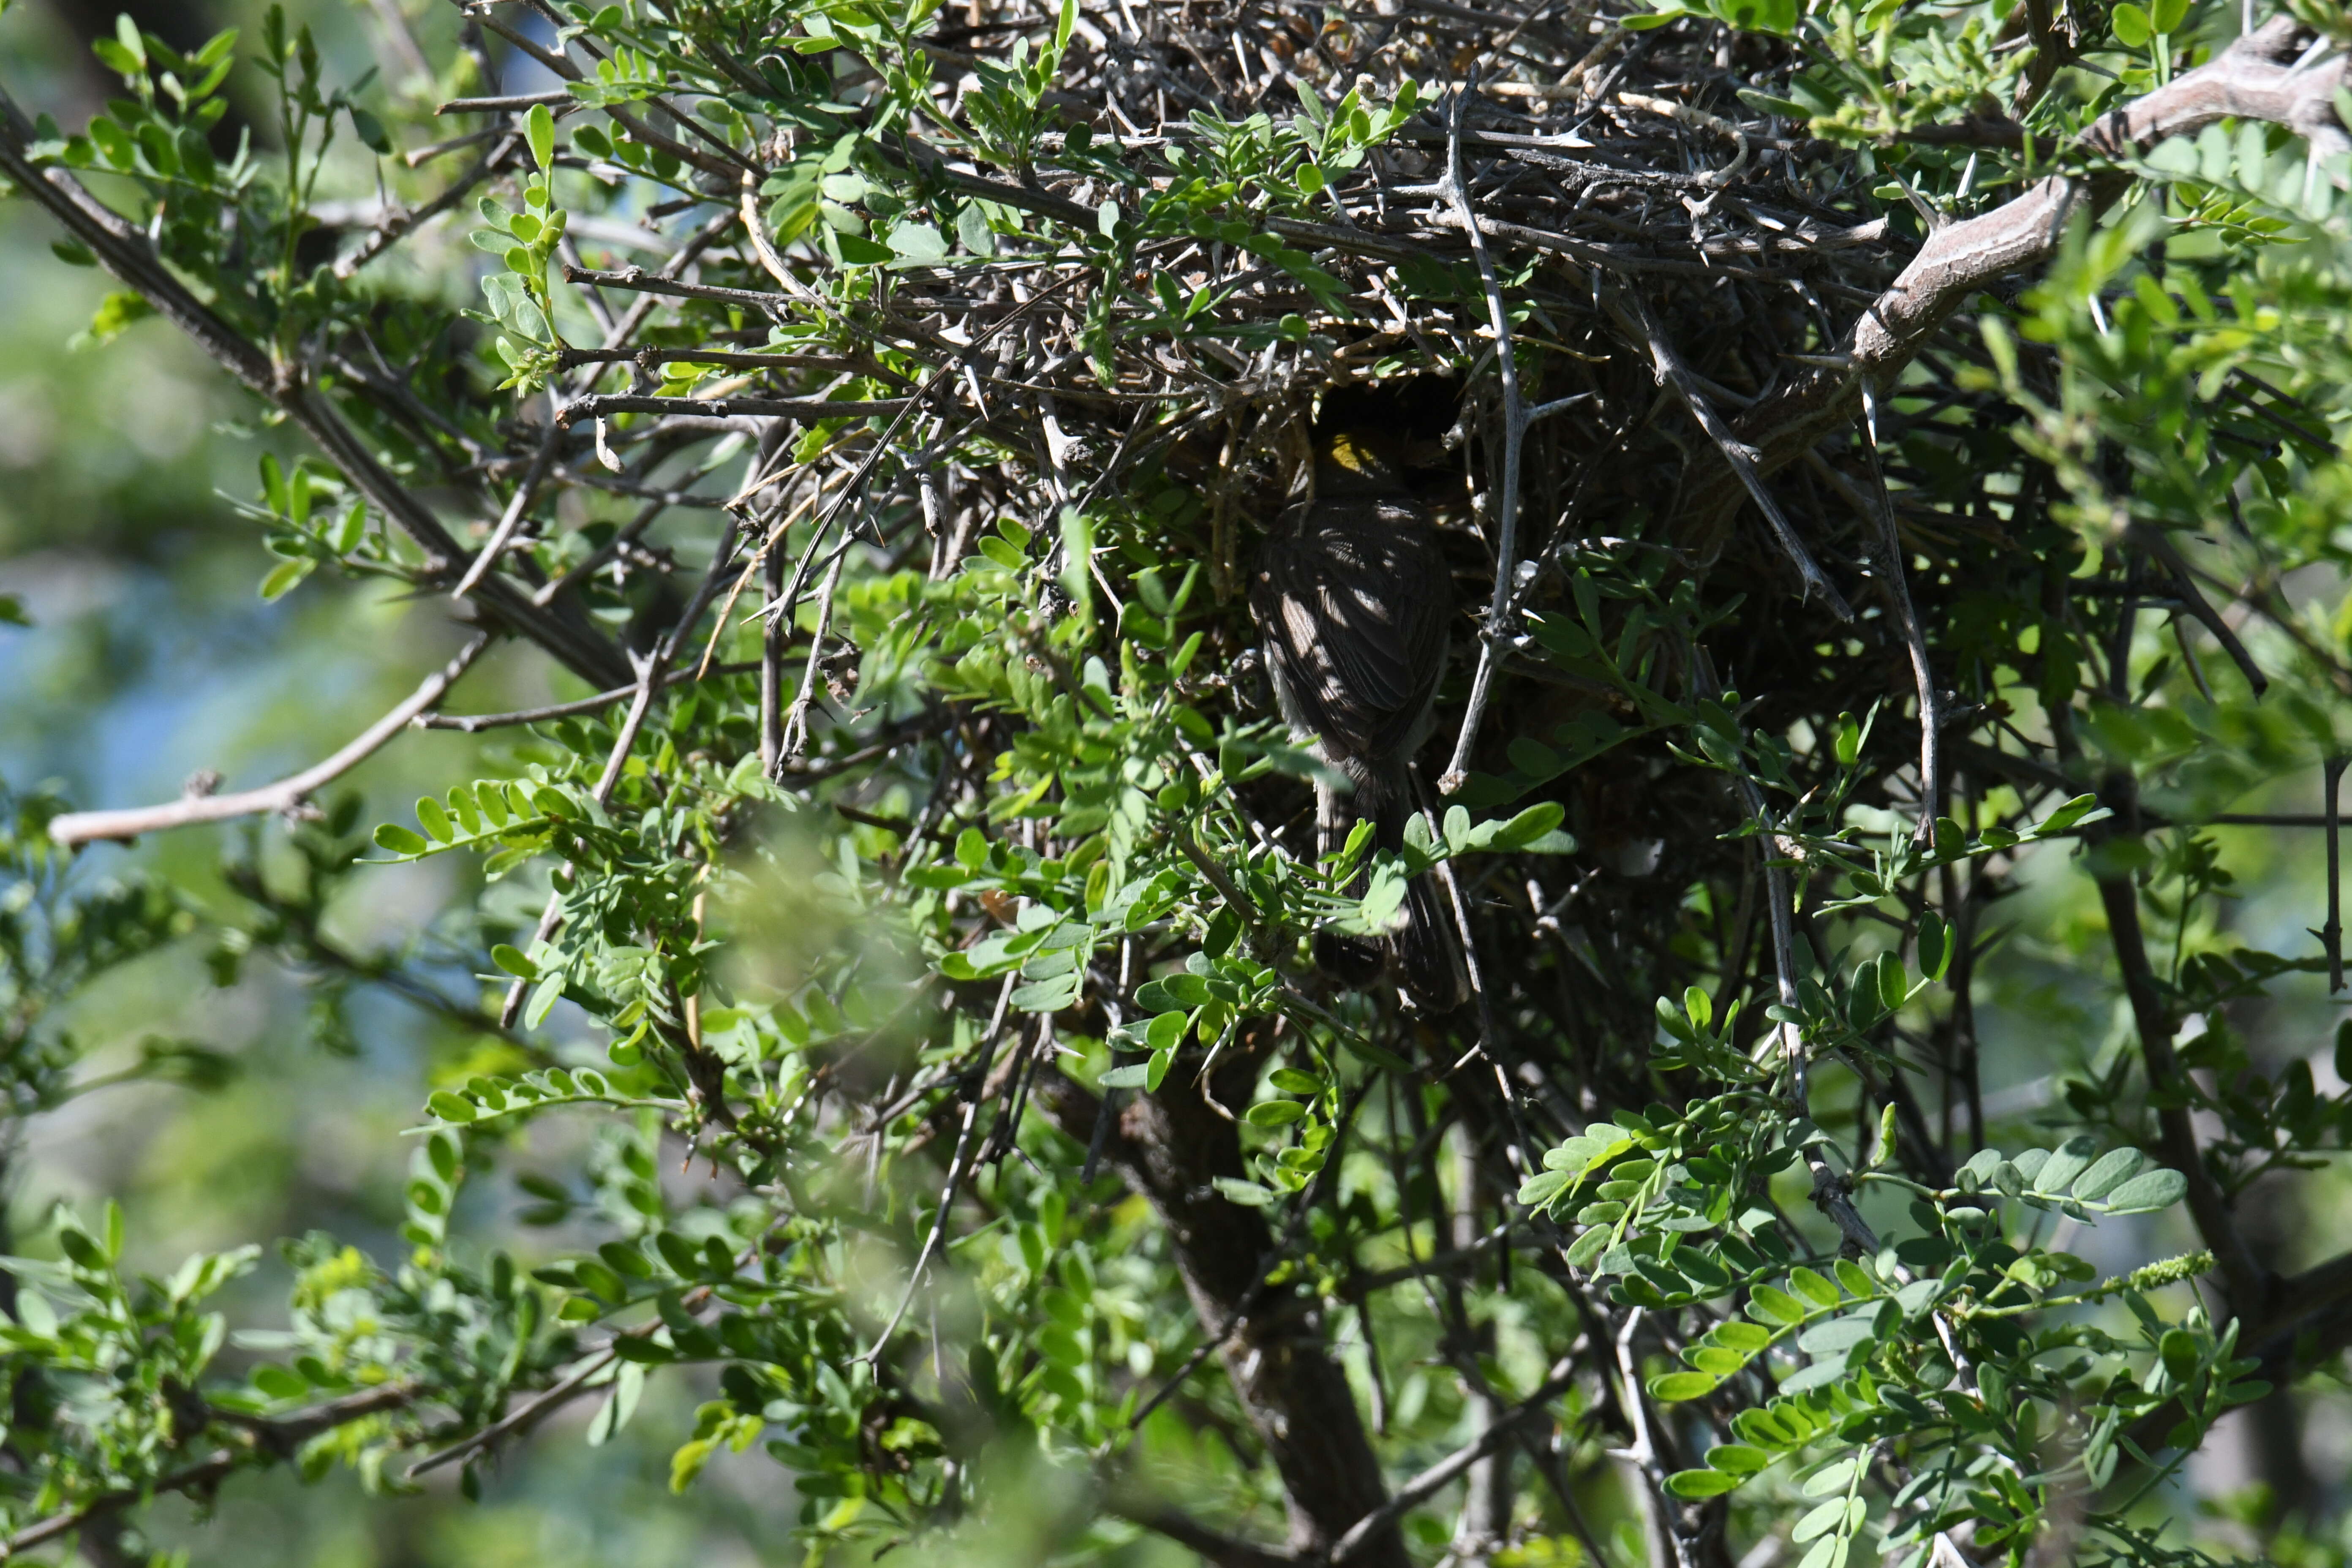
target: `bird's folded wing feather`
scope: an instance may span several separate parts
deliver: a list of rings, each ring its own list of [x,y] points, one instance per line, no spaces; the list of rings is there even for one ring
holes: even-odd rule
[[[1269,540],[1262,562],[1258,612],[1300,714],[1339,752],[1365,760],[1386,757],[1401,749],[1426,707],[1439,676],[1451,597],[1444,565],[1423,513],[1398,502],[1324,503],[1286,518]]]

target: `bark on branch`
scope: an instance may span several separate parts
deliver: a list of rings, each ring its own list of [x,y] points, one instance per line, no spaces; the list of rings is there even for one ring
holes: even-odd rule
[[[1759,451],[1758,470],[1767,474],[1795,460],[1853,418],[1861,407],[1863,377],[1885,394],[1901,371],[1969,298],[2003,276],[2042,265],[2054,254],[2074,208],[2114,195],[2119,176],[2057,174],[1994,210],[1937,230],[1892,284],[1856,321],[1843,348],[1843,366],[1818,368],[1734,422],[1739,444]],[[2352,138],[2336,121],[2333,95],[2352,79],[2352,57],[2340,53],[2296,70],[2301,24],[2284,15],[2244,36],[2207,63],[2100,119],[2068,152],[2101,159],[2123,158],[2230,117],[2282,124],[2304,136],[2320,158],[2352,150]],[[1690,540],[1711,552],[1747,492],[1739,475],[1719,455],[1701,452],[1685,476],[1682,510]]]
[[[1188,1295],[1206,1332],[1229,1323],[1223,1355],[1233,1386],[1283,1481],[1290,1514],[1289,1552],[1295,1558],[1321,1560],[1388,1502],[1387,1489],[1345,1373],[1326,1349],[1318,1329],[1296,1310],[1287,1289],[1254,1307],[1272,1237],[1262,1212],[1228,1202],[1213,1184],[1215,1177],[1245,1175],[1234,1125],[1213,1113],[1181,1066],[1160,1094],[1137,1096],[1107,1135],[1103,1157],[1155,1211],[1166,1227]],[[1096,1097],[1055,1070],[1041,1072],[1034,1098],[1066,1135],[1085,1144],[1095,1133],[1099,1107]],[[1410,1568],[1402,1535],[1392,1515],[1378,1521],[1351,1547],[1350,1563],[1361,1568]]]
[[[430,709],[437,705],[487,645],[488,636],[476,636],[449,662],[425,678],[412,694],[337,752],[305,771],[259,788],[226,795],[194,795],[151,806],[71,813],[52,819],[48,832],[55,843],[69,847],[100,840],[127,840],[152,832],[241,816],[289,811],[303,804],[314,792],[357,765]]]

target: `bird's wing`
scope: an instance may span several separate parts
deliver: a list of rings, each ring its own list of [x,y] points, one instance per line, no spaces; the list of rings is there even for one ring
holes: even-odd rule
[[[1289,513],[1268,539],[1252,599],[1295,719],[1318,732],[1338,754],[1370,763],[1401,752],[1429,703],[1441,673],[1451,595],[1445,568],[1425,515],[1405,502],[1386,500],[1325,502]]]

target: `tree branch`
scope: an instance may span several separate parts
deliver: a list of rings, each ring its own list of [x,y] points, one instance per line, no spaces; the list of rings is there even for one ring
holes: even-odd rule
[[[2187,1100],[2190,1089],[2174,1050],[2175,1021],[2161,994],[2147,952],[2137,906],[2137,889],[2128,874],[2102,873],[2096,880],[2110,926],[2110,936],[2140,1039],[2152,1097],[2157,1102],[2162,1158],[2188,1179],[2188,1205],[2201,1238],[2216,1257],[2236,1310],[2246,1315],[2261,1314],[2268,1300],[2273,1277],[2253,1258],[2201,1156]]]
[[[1475,69],[1468,83],[1455,89],[1448,107],[1445,192],[1467,235],[1478,268],[1495,341],[1504,431],[1501,479],[1494,500],[1496,570],[1492,601],[1483,626],[1473,685],[1451,759],[1438,786],[1443,794],[1457,794],[1467,781],[1467,768],[1488,698],[1497,656],[1507,633],[1517,565],[1517,513],[1521,458],[1528,420],[1523,406],[1510,320],[1493,260],[1471,204],[1463,155],[1462,125],[1465,100],[1477,87]]]
[[[271,784],[230,795],[197,795],[151,806],[72,813],[54,817],[49,826],[50,837],[68,848],[98,840],[128,840],[151,832],[258,814],[285,812],[298,806],[318,789],[353,768],[440,701],[488,644],[488,634],[477,634],[445,667],[426,677],[411,695],[341,750],[309,769]]]
[[[1192,1552],[1215,1568],[1299,1568],[1300,1560],[1286,1553],[1218,1532],[1172,1507],[1129,1504],[1113,1500],[1105,1505],[1108,1511],[1163,1536]]]
[[[1512,1440],[1517,1427],[1538,1415],[1573,1383],[1576,1371],[1558,1370],[1535,1394],[1500,1416],[1475,1440],[1433,1464],[1398,1488],[1387,1502],[1363,1518],[1334,1544],[1327,1560],[1333,1568],[1351,1561],[1369,1541],[1482,1459]]]
[[[592,395],[577,398],[565,405],[557,415],[557,425],[567,428],[579,420],[624,413],[666,415],[684,413],[718,417],[782,417],[807,421],[897,413],[908,406],[909,400],[832,401],[815,398],[792,399],[753,398],[706,399],[614,395]]]
[[[1997,209],[1933,232],[1901,274],[1854,322],[1837,367],[1819,369],[1744,414],[1735,425],[1738,439],[1760,452],[1757,467],[1767,474],[1792,461],[1852,418],[1860,405],[1860,380],[1867,375],[1884,394],[1927,340],[1970,296],[2003,275],[2038,265],[2055,253],[2068,216],[2079,205],[2110,193],[2120,175],[2086,176],[2053,174]],[[2076,142],[2074,153],[2118,159],[2174,135],[2189,135],[2226,117],[2277,123],[2294,129],[2323,157],[2352,148],[2352,137],[2336,121],[2333,96],[2352,76],[2352,58],[2343,54],[2302,70],[2293,68],[2301,24],[2284,15],[2238,39],[2215,58],[2104,117]],[[1706,538],[1719,537],[1741,493],[1740,479],[1727,461],[1686,474],[1683,501],[1693,530]]]
[[[66,171],[37,166],[28,153],[33,129],[11,96],[0,89],[0,173],[52,214],[113,276],[140,295],[251,391],[280,408],[374,506],[405,532],[424,554],[418,575],[432,584],[452,580],[467,553],[423,501],[394,479],[298,365],[274,358],[195,297],[169,268],[145,235],[100,202]],[[611,641],[579,619],[538,605],[512,582],[494,577],[477,586],[474,601],[504,626],[539,644],[582,676],[602,685],[614,684],[627,674],[627,662]]]
[[[262,1456],[274,1462],[292,1453],[299,1444],[325,1430],[410,1404],[420,1393],[414,1383],[399,1382],[364,1390],[287,1416],[238,1424],[256,1439],[253,1448],[220,1450],[204,1460],[163,1475],[143,1489],[104,1492],[82,1504],[34,1523],[0,1544],[1,1562],[67,1534],[104,1513],[139,1502],[162,1492],[203,1492]]]

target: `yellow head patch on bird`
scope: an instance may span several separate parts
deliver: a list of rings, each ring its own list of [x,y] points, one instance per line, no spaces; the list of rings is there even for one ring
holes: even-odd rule
[[[1333,430],[1321,437],[1318,454],[1318,479],[1327,488],[1361,492],[1388,491],[1398,484],[1398,446],[1392,433],[1359,427]]]
[[[1379,459],[1360,437],[1352,433],[1343,431],[1332,435],[1326,444],[1324,457],[1329,462],[1350,472],[1370,477],[1380,472],[1382,466]]]

